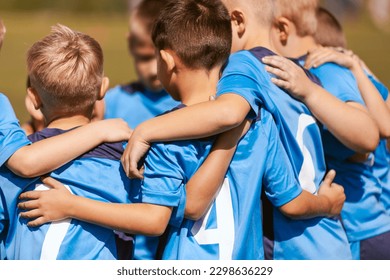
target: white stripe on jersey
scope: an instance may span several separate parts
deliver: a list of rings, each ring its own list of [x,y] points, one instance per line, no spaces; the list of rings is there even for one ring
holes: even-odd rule
[[[62,243],[65,237],[69,227],[72,219],[66,219],[61,221],[56,222],[52,222],[45,236],[40,257],[41,260],[56,260]],[[34,190],[41,191],[46,191],[50,189],[50,188],[43,184],[37,184]],[[72,193],[69,186],[64,186]]]

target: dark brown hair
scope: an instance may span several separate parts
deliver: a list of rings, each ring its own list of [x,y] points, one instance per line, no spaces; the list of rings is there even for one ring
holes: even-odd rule
[[[318,23],[317,30],[314,37],[317,43],[323,46],[328,47],[340,47],[347,48],[347,42],[342,26],[335,16],[328,11],[324,8],[320,7],[317,11],[317,19]]]
[[[154,27],[152,34],[152,38],[155,45],[158,50],[167,49],[173,50],[185,66],[194,69],[203,69],[210,70],[216,66],[222,66],[226,61],[230,53],[232,40],[232,33],[230,17],[226,8],[220,0],[177,0],[170,1],[162,11]]]

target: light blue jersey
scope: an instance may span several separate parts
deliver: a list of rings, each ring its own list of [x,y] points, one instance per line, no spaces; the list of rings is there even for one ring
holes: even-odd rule
[[[153,92],[145,88],[142,84],[137,82],[138,83],[133,83],[123,86],[117,86],[107,92],[105,99],[105,119],[116,118],[121,118],[125,120],[132,129],[133,129],[141,123],[165,112],[180,104],[173,100],[169,94],[165,91]]]
[[[384,206],[386,210],[390,216],[390,154],[387,148],[387,140],[382,138],[380,142],[374,153],[375,158],[374,159],[373,171],[376,178],[378,178],[382,185],[382,191],[380,195],[380,201]],[[389,94],[387,87],[381,83],[378,79],[371,75],[366,73],[371,81],[375,86],[381,95],[384,101],[387,101]]]
[[[105,99],[105,118],[121,118],[125,120],[132,129],[133,129],[141,123],[165,112],[173,108],[179,104],[179,102],[173,100],[171,96],[164,90],[156,92],[150,91],[141,82],[136,82],[122,86],[117,86],[107,92]],[[141,260],[154,259],[156,254],[159,238],[155,237],[146,237],[141,235],[137,235],[135,242],[134,258]]]
[[[165,259],[195,259],[211,260],[248,259],[264,259],[262,220],[261,192],[263,188],[269,198],[275,206],[282,206],[297,197],[302,191],[295,177],[287,156],[280,141],[276,126],[270,114],[262,109],[259,118],[251,126],[248,132],[240,141],[227,173],[224,183],[207,213],[199,221],[186,220],[171,227],[163,257]],[[197,141],[193,141],[184,146],[180,147],[180,154],[185,154],[185,161],[179,161],[181,168],[175,177],[181,178],[176,182],[172,180],[167,183],[184,189],[185,184],[200,165],[206,155],[206,150],[192,149]]]
[[[2,169],[1,177],[2,188],[6,195],[6,209],[10,223],[9,232],[6,244],[7,259],[44,259],[48,260],[57,259],[80,260],[111,259],[113,260],[117,258],[115,235],[111,229],[73,219],[43,225],[38,228],[31,228],[27,226],[27,220],[19,217],[19,212],[16,208],[16,199],[22,191],[47,189],[40,181],[20,178]],[[73,194],[104,202],[123,203],[129,203],[129,193],[130,181],[124,173],[119,160],[123,150],[122,143],[111,143],[101,145],[73,161],[52,172],[50,176],[62,182]],[[46,129],[30,136],[35,141],[54,136],[65,132],[58,129]]]
[[[273,84],[270,76],[261,62],[261,57],[275,54],[265,48],[259,47],[248,51],[241,51],[232,55],[219,83],[218,94],[233,93],[240,95],[248,101],[252,108],[251,116],[258,112],[260,106],[264,106],[273,116],[284,148],[293,167],[294,173],[302,188],[316,195],[325,173],[325,163],[319,127],[307,107]],[[340,222],[334,219],[324,218],[301,220],[292,220],[282,215],[276,208],[273,215],[274,246],[273,259],[350,259],[351,257],[345,233]]]
[[[27,138],[24,131],[20,128],[19,122],[7,97],[0,93],[0,167],[2,167],[7,160],[19,149],[27,145],[31,143]],[[5,218],[4,208],[0,207],[0,255],[0,260],[5,259],[4,242],[7,232],[8,223]],[[0,190],[0,205],[1,206],[1,202],[5,199],[4,193]]]
[[[324,127],[323,135],[324,147],[328,167],[335,170],[337,174],[335,182],[343,186],[346,194],[346,200],[341,215],[348,238],[349,242],[354,242],[366,239],[390,231],[390,216],[379,201],[381,193],[381,184],[378,178],[374,174],[373,168],[374,158],[372,153],[366,162],[354,163],[347,159],[355,153],[340,142]],[[326,90],[344,102],[356,102],[364,105],[355,79],[352,73],[347,69],[332,63],[327,63],[319,67],[311,69],[311,72],[318,76]]]
[[[0,93],[0,166],[2,166],[9,158],[12,154],[22,147],[31,144],[25,133],[21,128],[10,103],[7,97]]]

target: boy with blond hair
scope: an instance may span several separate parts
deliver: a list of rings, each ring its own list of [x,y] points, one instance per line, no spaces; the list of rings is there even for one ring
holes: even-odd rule
[[[41,131],[29,136],[30,141],[35,142],[58,135],[89,123],[96,100],[102,99],[108,86],[108,79],[103,76],[103,54],[100,46],[93,38],[60,25],[52,27],[52,33],[36,43],[29,49],[27,61],[28,73],[31,83],[28,93],[35,107],[41,109],[48,127]],[[43,191],[48,189],[37,179],[30,180],[18,177],[2,169],[1,178],[3,191],[7,194],[12,191],[17,195],[7,196],[9,200],[6,208],[9,221],[9,229],[6,245],[6,255],[8,259],[116,259],[116,249],[115,236],[112,230],[89,224],[70,220],[45,226],[37,230],[30,229],[25,220],[19,219],[15,200],[20,191],[34,189]],[[119,202],[128,202],[130,182],[122,172],[119,159],[123,150],[122,142],[110,143],[105,143],[85,153],[77,159],[52,172],[50,176],[63,180],[72,193],[104,201]]]
[[[57,168],[83,153],[106,141],[115,141],[127,139],[130,135],[130,130],[126,124],[120,120],[112,120],[99,122],[76,129],[60,136],[45,140],[32,144],[26,136],[24,132],[21,128],[10,103],[7,97],[0,93],[0,164],[1,172],[9,173],[7,167],[12,171],[21,176],[32,177],[42,175],[51,171]],[[0,243],[3,243],[7,234],[7,230],[9,217],[8,209],[16,209],[16,202],[19,190],[14,188],[7,188],[5,184],[0,184],[0,194],[1,198],[0,215]],[[6,30],[2,21],[0,19],[0,48],[1,48]],[[5,258],[4,250],[0,249],[0,259]],[[13,202],[8,205],[2,204],[7,200]]]
[[[323,125],[322,132],[324,143],[324,149],[328,167],[337,171],[336,181],[345,187],[347,199],[342,211],[341,216],[349,241],[353,257],[357,259],[374,258],[389,258],[387,247],[390,242],[390,218],[383,205],[379,200],[381,189],[381,184],[373,172],[373,155],[370,153],[378,147],[364,151],[362,144],[366,135],[363,131],[377,127],[380,137],[389,137],[389,111],[381,96],[367,77],[362,69],[358,60],[352,61],[353,71],[333,63],[319,63],[326,55],[315,40],[314,32],[306,32],[304,36],[299,30],[304,30],[307,25],[303,25],[290,14],[289,5],[298,6],[302,9],[307,6],[311,12],[311,19],[316,18],[316,0],[302,0],[291,3],[284,0],[278,0],[276,8],[273,33],[274,42],[279,52],[288,57],[298,57],[298,62],[309,68],[312,73],[318,76],[322,83],[324,89],[310,83],[301,70],[291,61],[278,57],[265,58],[264,62],[270,65],[267,70],[278,77],[273,79],[276,84],[285,88],[296,98],[304,102]],[[370,125],[367,121],[363,124],[356,114],[357,111],[368,115],[374,123]],[[364,243],[371,244],[364,247]]]

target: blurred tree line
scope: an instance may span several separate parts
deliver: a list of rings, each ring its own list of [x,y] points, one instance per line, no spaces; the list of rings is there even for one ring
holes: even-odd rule
[[[125,0],[53,0],[0,0],[0,10],[32,11],[39,10],[67,11],[71,12],[82,13],[111,12],[122,12],[127,11],[128,6],[128,2]]]

